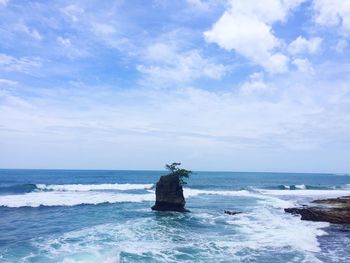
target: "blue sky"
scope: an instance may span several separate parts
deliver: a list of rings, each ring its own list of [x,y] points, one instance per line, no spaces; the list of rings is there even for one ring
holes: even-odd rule
[[[350,0],[267,0],[263,1],[213,0],[86,1],[0,0],[0,168],[74,168],[97,169],[161,169],[166,162],[181,161],[187,167],[197,170],[320,172],[350,172]]]

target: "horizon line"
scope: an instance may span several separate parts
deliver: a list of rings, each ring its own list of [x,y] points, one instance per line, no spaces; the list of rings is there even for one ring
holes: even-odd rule
[[[166,169],[162,170],[156,169],[101,169],[75,168],[0,168],[0,172],[2,170],[47,170],[70,171],[138,171],[157,172],[161,172],[166,171]],[[305,172],[277,171],[244,171],[222,170],[191,170],[194,172],[203,173],[201,172],[224,173],[275,173],[296,174],[323,174],[342,175],[347,176],[345,175],[350,175],[350,173],[348,172]]]

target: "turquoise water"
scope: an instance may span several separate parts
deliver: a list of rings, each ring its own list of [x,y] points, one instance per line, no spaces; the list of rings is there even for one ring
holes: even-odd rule
[[[190,178],[184,192],[190,214],[153,212],[150,208],[154,202],[154,192],[153,185],[164,172],[160,171],[112,171],[26,170],[0,170],[0,262],[199,262],[350,262],[350,231],[344,226],[336,226],[325,223],[300,221],[298,217],[283,213],[283,208],[307,203],[316,198],[350,195],[350,176],[330,174],[247,173],[197,172]],[[233,216],[227,215],[222,212],[228,209],[243,213]]]

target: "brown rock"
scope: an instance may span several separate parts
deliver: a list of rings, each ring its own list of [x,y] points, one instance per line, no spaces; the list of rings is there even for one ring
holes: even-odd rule
[[[301,215],[301,220],[317,221],[321,221],[326,222],[337,224],[350,224],[350,197],[339,197],[341,198],[336,198],[317,200],[311,202],[320,206],[307,206],[296,208],[289,208],[285,209],[284,208],[285,212],[297,215]]]

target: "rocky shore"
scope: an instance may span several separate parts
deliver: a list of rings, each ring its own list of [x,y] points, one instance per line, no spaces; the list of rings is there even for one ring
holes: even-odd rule
[[[350,196],[346,196],[344,197],[315,200],[310,203],[313,205],[299,207],[295,208],[286,208],[284,212],[290,213],[296,215],[301,215],[301,220],[317,221],[326,222],[337,224],[350,224]]]

